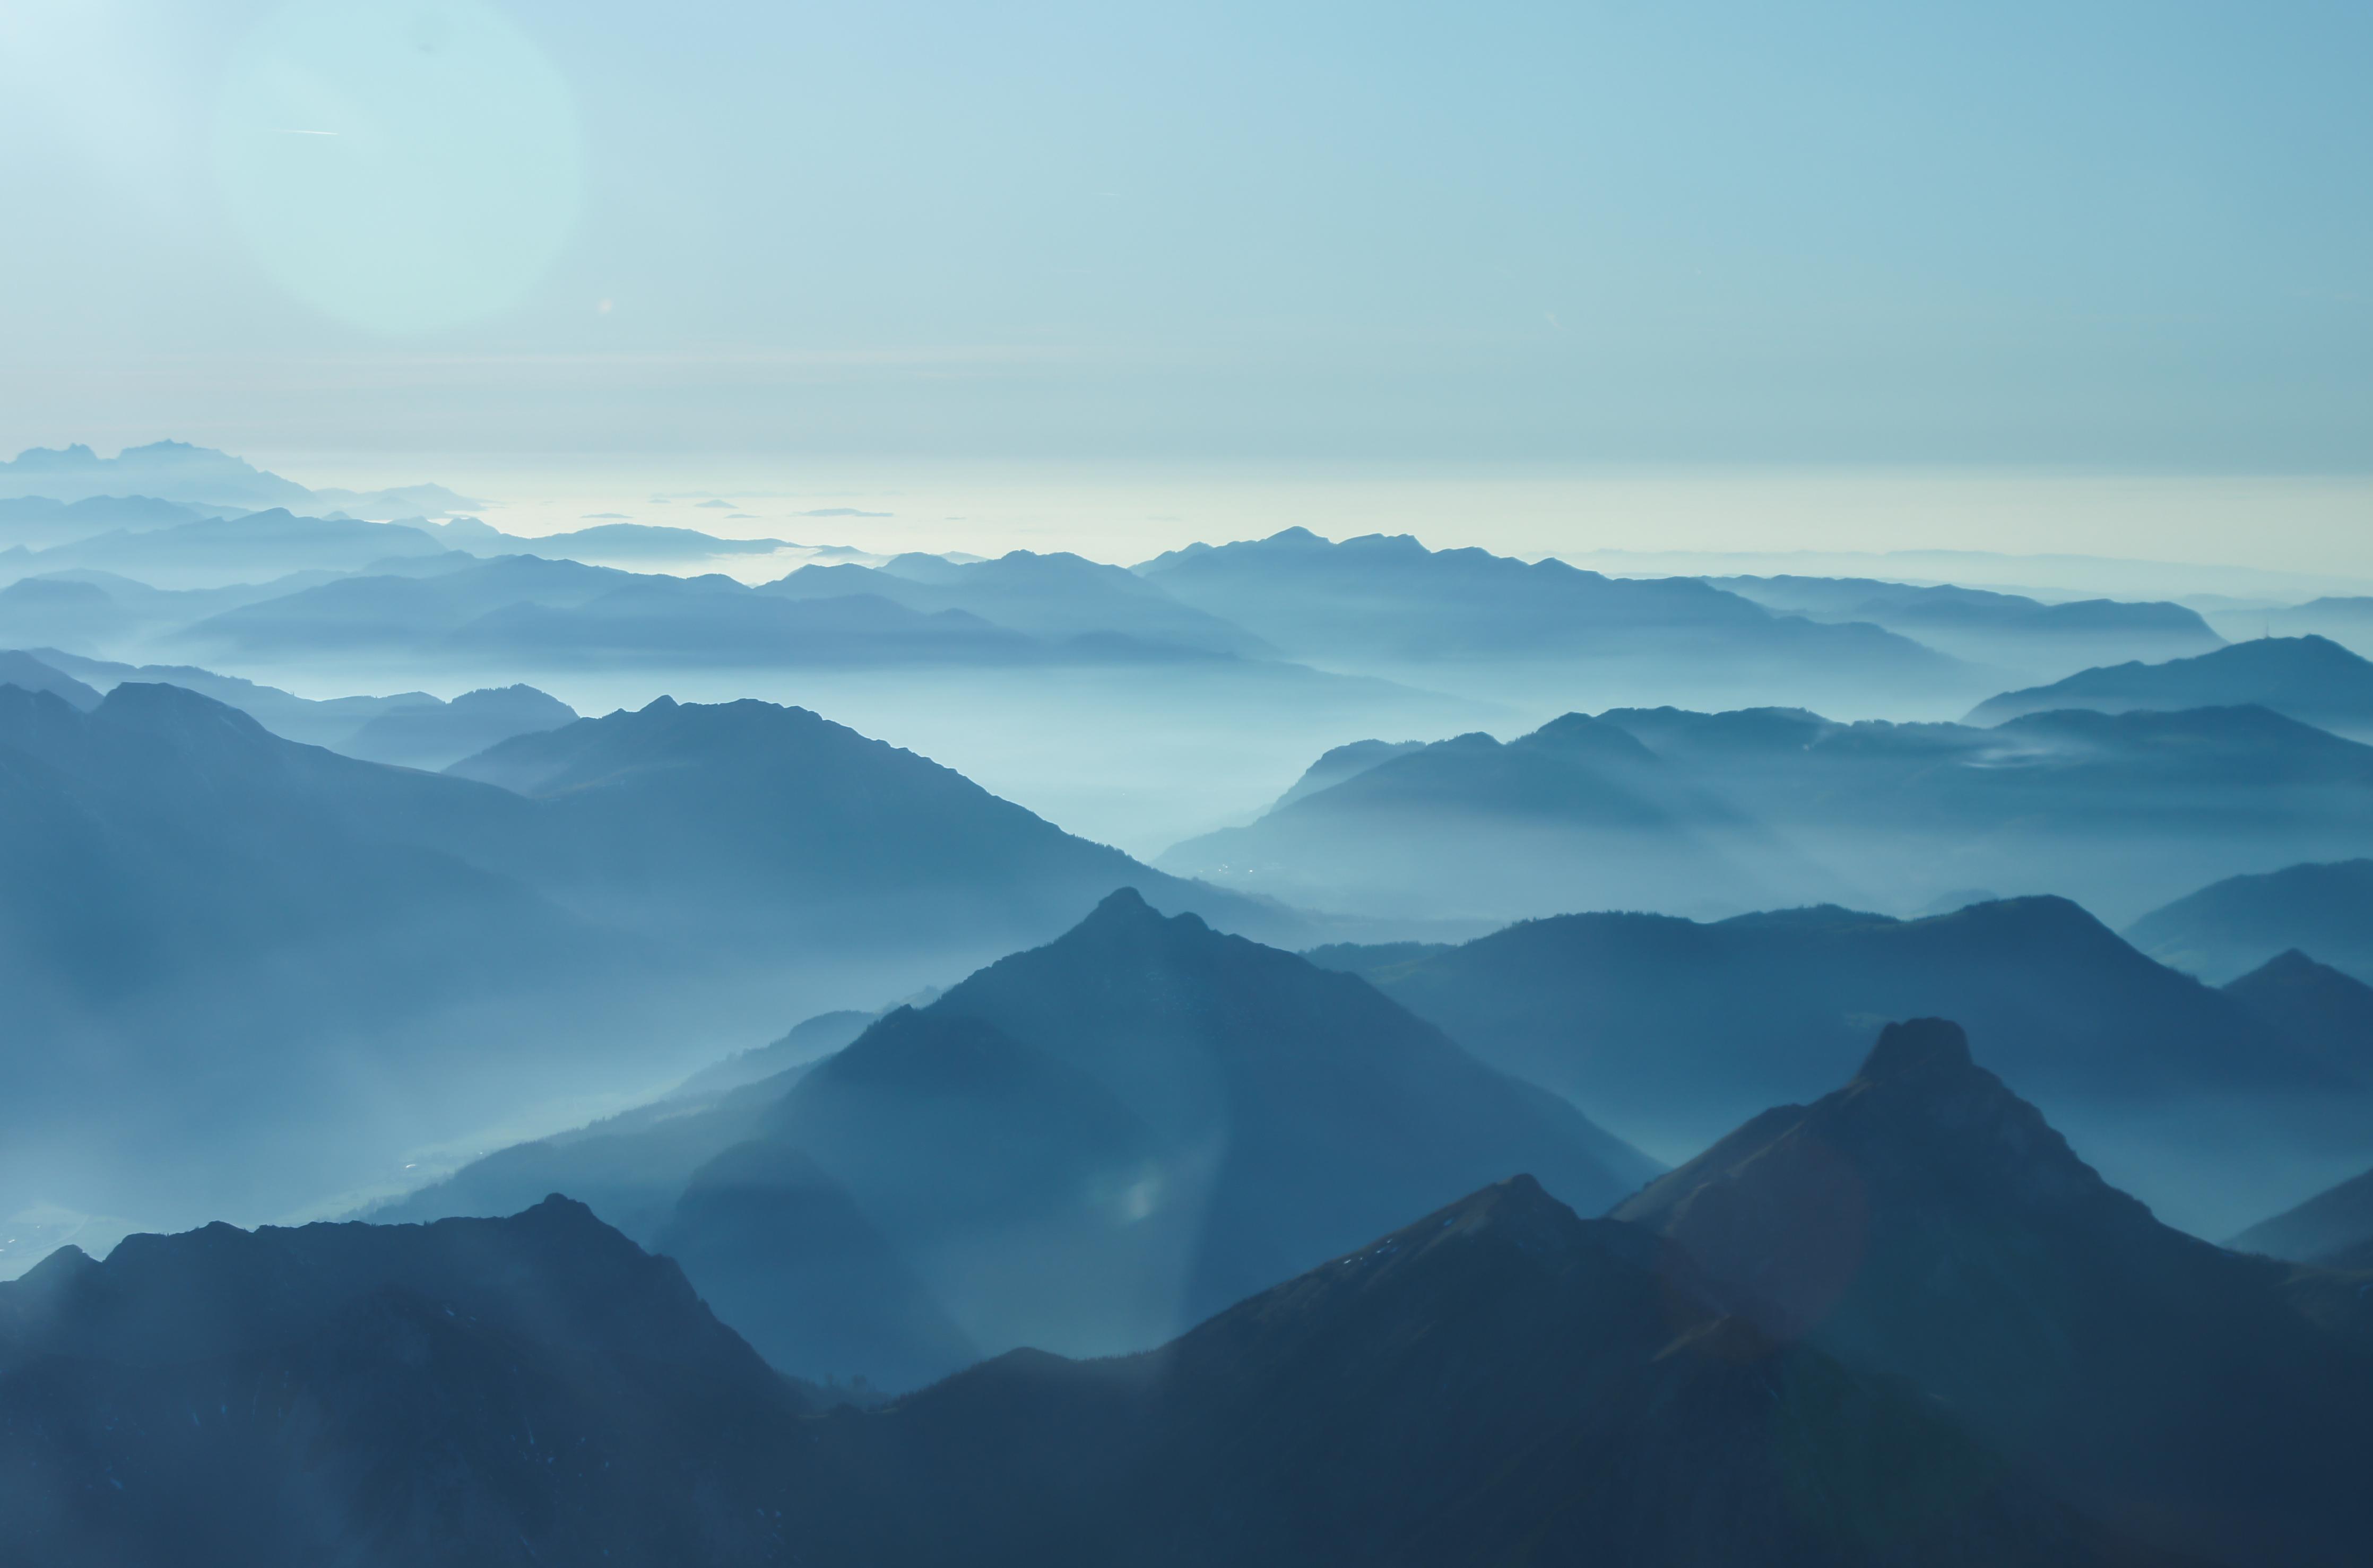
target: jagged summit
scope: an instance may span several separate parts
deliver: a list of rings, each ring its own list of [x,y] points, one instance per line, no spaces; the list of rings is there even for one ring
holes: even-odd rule
[[[1886,1024],[1857,1076],[1864,1081],[1900,1080],[1969,1071],[1973,1066],[1966,1033],[1959,1024],[1942,1019],[1923,1018]]]

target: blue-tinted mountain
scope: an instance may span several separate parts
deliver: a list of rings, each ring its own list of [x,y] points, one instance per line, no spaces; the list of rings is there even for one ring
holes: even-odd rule
[[[304,486],[256,468],[227,453],[167,439],[122,451],[115,458],[100,458],[88,447],[77,443],[62,449],[29,448],[11,462],[0,462],[0,495],[52,497],[69,501],[96,497],[144,497],[173,501],[256,508],[303,505],[313,497]]]
[[[2119,1136],[2121,1178],[2185,1223],[2224,1235],[2285,1191],[2254,1152],[2278,1136],[2345,1170],[2367,1145],[2360,1120],[2373,1085],[2373,1053],[2354,1063],[2288,1034],[2239,1000],[2150,961],[2074,904],[2050,897],[1980,905],[1914,921],[1827,907],[1758,914],[1711,924],[1639,914],[1589,914],[1531,921],[1412,962],[1386,949],[1379,965],[1334,949],[1327,961],[1359,967],[1384,990],[1492,1064],[1566,1094],[1622,1135],[1677,1159],[1770,1103],[1807,1100],[1853,1071],[1876,1019],[1950,1012],[1968,1019],[1987,1065],[2020,1081],[2057,1119]],[[2224,1114],[2241,1130],[2225,1145],[2184,1141]]]
[[[871,1547],[875,1562],[1078,1565],[1122,1562],[1613,1564],[2075,1564],[2167,1561],[2054,1504],[1913,1389],[1765,1337],[1713,1303],[1631,1227],[1580,1219],[1521,1176],[1471,1196],[1240,1305],[1153,1354],[1083,1364],[1021,1352],[963,1375],[849,1432],[864,1446],[850,1491],[889,1526]],[[929,1511],[897,1507],[915,1490],[939,1500]]]
[[[2262,709],[2036,714],[1990,730],[1952,724],[1839,723],[1799,709],[1755,709],[1713,714],[1662,708],[1567,716],[1506,744],[1471,734],[1397,756],[1363,747],[1374,765],[1275,807],[1255,824],[1191,839],[1160,858],[1165,868],[1322,907],[1365,913],[1455,912],[1507,919],[1596,907],[1711,916],[1782,904],[1831,901],[1911,911],[1971,888],[2058,893],[2124,919],[2215,877],[2271,863],[2355,852],[2373,801],[2373,750]]]
[[[2255,636],[2324,637],[2360,654],[2373,655],[2373,596],[2325,596],[2291,607],[2231,614],[2229,618],[2236,628]]]
[[[92,498],[152,498],[214,509],[254,510],[277,507],[337,509],[353,517],[419,517],[468,509],[480,504],[438,485],[417,485],[368,492],[341,489],[313,490],[216,450],[167,440],[123,449],[115,458],[103,458],[79,443],[60,449],[28,449],[11,462],[0,462],[0,497],[45,497],[74,502]]]
[[[511,606],[577,607],[636,581],[632,573],[530,556],[509,556],[488,561],[448,554],[424,560],[425,572],[377,572],[332,581],[197,620],[182,632],[181,639],[194,647],[216,647],[251,656],[351,649],[433,648],[472,622]]]
[[[1753,1561],[1792,1568],[1983,1564],[1990,1568],[2173,1568],[2174,1560],[2111,1534],[2046,1496],[1911,1388],[1759,1335],[1630,1226],[1583,1221],[1520,1177],[1454,1204],[1256,1297],[1153,1354],[1087,1363],[1019,1352],[881,1412],[817,1411],[821,1391],[781,1380],[709,1316],[678,1273],[557,1197],[510,1219],[134,1237],[102,1264],[65,1252],[0,1296],[0,1555],[58,1568],[170,1562],[194,1568],[550,1562],[808,1563],[824,1568],[1373,1562],[1436,1568],[1491,1560],[1626,1568]]]
[[[121,531],[136,532],[176,526],[212,515],[213,509],[142,496],[99,496],[68,502],[35,496],[0,498],[0,561],[6,561],[18,547],[29,552],[99,534]]]
[[[514,1210],[538,1187],[583,1196],[606,1220],[657,1246],[700,1165],[745,1141],[794,1150],[848,1194],[972,1342],[991,1352],[1026,1344],[1087,1354],[1144,1349],[1245,1294],[1373,1235],[1377,1213],[1424,1206],[1511,1168],[1533,1168],[1578,1203],[1603,1208],[1658,1168],[1549,1094],[1489,1069],[1360,980],[1210,929],[1193,916],[1165,918],[1124,891],[1054,943],[994,963],[925,1008],[892,1011],[837,1055],[696,1106],[674,1106],[488,1157],[381,1212],[404,1219]],[[893,1367],[782,1363],[808,1376],[859,1373],[898,1388]],[[724,1317],[761,1345],[797,1342],[793,1330],[760,1330],[711,1294]],[[703,1294],[720,1252],[685,1262]]]
[[[86,712],[97,707],[101,699],[99,691],[65,674],[41,659],[20,650],[0,650],[0,683],[30,692],[46,692],[58,696],[74,708]]]
[[[126,1239],[102,1264],[69,1248],[0,1292],[0,1558],[62,1568],[174,1563],[190,1568],[274,1568],[302,1563],[782,1562],[799,1521],[782,1519],[805,1470],[804,1398],[714,1319],[671,1261],[644,1254],[574,1203],[556,1198],[516,1217],[408,1227],[328,1225],[247,1233],[226,1226]]]
[[[2234,1235],[2227,1245],[2236,1250],[2284,1259],[2364,1270],[2373,1267],[2373,1258],[2367,1251],[2373,1244],[2373,1169],[2335,1185],[2301,1203]]]
[[[1330,751],[1259,821],[1183,842],[1161,857],[1164,868],[1315,907],[1371,914],[1508,918],[1596,906],[1724,911],[1753,907],[1775,895],[1774,872],[1801,884],[1818,873],[1795,864],[1736,810],[1706,795],[1622,729],[1572,713],[1505,744],[1479,732],[1413,749],[1374,741]]]
[[[753,1140],[728,1148],[693,1172],[654,1240],[655,1249],[681,1263],[704,1302],[777,1368],[799,1368],[806,1376],[898,1392],[928,1385],[979,1359],[976,1345],[942,1309],[922,1280],[847,1190],[801,1150],[782,1141]]]
[[[2163,962],[2217,982],[2236,977],[2287,950],[2297,949],[2367,982],[2373,982],[2373,859],[2293,865],[2275,872],[2231,877],[2155,909],[2126,929],[2128,939]]]
[[[1784,691],[1829,698],[1852,690],[1863,701],[1965,689],[1972,673],[1943,654],[1868,624],[1831,625],[1780,614],[1694,579],[1613,579],[1550,558],[1532,564],[1474,548],[1432,551],[1409,536],[1370,535],[1332,543],[1297,527],[1263,540],[1176,550],[1133,568],[1171,598],[1241,626],[1292,657],[1335,668],[1398,675],[1429,669],[1435,684],[1455,683],[1503,701],[1515,690],[1571,693],[1578,666],[1589,669],[1593,688],[1647,700],[1772,700]]]
[[[1972,663],[2052,678],[2062,673],[2123,660],[2167,660],[2209,652],[2226,644],[2196,611],[2174,603],[2099,599],[2047,604],[2023,595],[1947,585],[1922,586],[1872,579],[1776,576],[1710,578],[1705,580],[1773,610],[1825,622],[1859,622],[1876,625]]]
[[[52,573],[69,568],[108,570],[163,588],[203,588],[244,583],[305,570],[357,571],[391,556],[434,555],[447,547],[425,530],[402,524],[298,515],[276,507],[267,510],[201,520],[166,528],[114,531],[35,551],[17,564],[23,574]]]
[[[23,1070],[0,1108],[0,1194],[8,1213],[40,1201],[153,1223],[212,1212],[265,1216],[397,1177],[400,1151],[462,1138],[538,1107],[649,1088],[822,998],[902,993],[1066,930],[1116,884],[1303,946],[1311,928],[1292,913],[1158,875],[1115,850],[1081,840],[944,768],[806,713],[756,703],[694,708],[666,703],[505,743],[468,766],[495,783],[368,764],[278,739],[240,712],[178,687],[126,682],[86,715],[55,696],[0,685],[0,965]]]
[[[2293,949],[2277,955],[2257,969],[2223,986],[2223,992],[2294,1043],[2319,1055],[2342,1072],[2373,1082],[2373,987]]]
[[[1029,635],[1058,641],[1081,638],[1127,638],[1145,644],[1208,654],[1261,657],[1275,652],[1259,638],[1225,620],[1175,601],[1151,581],[1124,568],[1095,563],[1068,553],[1042,554],[1017,550],[992,560],[953,562],[941,556],[912,554],[897,556],[877,570],[856,565],[810,566],[764,588],[764,592],[795,598],[822,598],[858,594],[875,594],[920,612],[960,611]]]
[[[2075,708],[2115,712],[2259,706],[2306,723],[2361,737],[2373,736],[2373,663],[2326,638],[2260,638],[2194,657],[2158,663],[2132,662],[2087,670],[2048,685],[2005,693],[1979,705],[1968,717],[1971,724],[1994,724],[2027,714]]]
[[[467,693],[449,702],[424,692],[310,700],[268,685],[187,665],[130,665],[39,649],[31,657],[105,689],[126,683],[164,684],[193,690],[246,713],[277,736],[364,758],[418,767],[441,768],[512,736],[554,728],[576,719],[575,711],[535,688],[523,685]]]
[[[353,756],[415,767],[440,769],[519,735],[544,732],[576,721],[579,716],[565,703],[530,685],[469,691],[435,706],[409,706],[384,712],[364,723],[336,748]]]
[[[2373,1514],[2356,1459],[2373,1442],[2373,1358],[2300,1310],[2286,1266],[2227,1252],[2166,1227],[2078,1158],[2042,1116],[1970,1059],[1970,1040],[1955,1024],[1923,1020],[1888,1026],[1852,1081],[1812,1103],[1768,1111],[1616,1210],[1616,1218],[1656,1228],[1768,1334],[1823,1351],[1865,1375],[1907,1378],[2041,1483],[2115,1526],[2218,1562],[2334,1565],[2360,1560]]]

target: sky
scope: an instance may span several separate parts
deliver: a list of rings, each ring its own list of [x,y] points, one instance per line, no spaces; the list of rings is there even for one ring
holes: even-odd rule
[[[181,438],[296,462],[310,452],[865,462],[1479,468],[1772,469],[2321,476],[2373,474],[2373,9],[2361,5],[1985,4],[1306,3],[628,4],[622,0],[11,0],[0,6],[1,447]]]

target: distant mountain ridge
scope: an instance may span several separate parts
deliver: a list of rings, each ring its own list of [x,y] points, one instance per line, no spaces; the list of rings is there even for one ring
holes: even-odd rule
[[[709,708],[661,703],[502,743],[450,777],[383,766],[281,741],[236,710],[175,686],[124,682],[85,715],[55,695],[0,687],[0,970],[26,1071],[0,1104],[0,1207],[12,1213],[39,1199],[126,1217],[275,1213],[395,1176],[395,1151],[460,1135],[567,1093],[617,1092],[691,1070],[709,1039],[749,1039],[825,997],[906,992],[1068,928],[1117,884],[1301,946],[1313,928],[1293,912],[1154,873],[1118,851],[1077,838],[945,768],[802,711],[753,702]]]
[[[1410,750],[1371,742],[1330,752],[1325,788],[1297,787],[1255,823],[1188,839],[1159,857],[1164,868],[1325,908],[1408,911],[1432,905],[1479,918],[1517,919],[1592,907],[1631,907],[1704,917],[1791,903],[1837,902],[1914,910],[1966,888],[2011,888],[2059,893],[2123,919],[2214,877],[2285,859],[2320,859],[2361,848],[2373,797],[2373,749],[2261,708],[2037,713],[1989,729],[1950,724],[1841,723],[1799,708],[1702,713],[1667,708],[1568,714],[1505,744],[1476,733]]]
[[[1324,962],[1360,968],[1382,989],[1496,1066],[1559,1090],[1642,1146],[1678,1159],[1766,1105],[1806,1100],[1851,1072],[1878,1019],[1955,1012],[1970,1022],[1988,1066],[2016,1079],[2061,1122],[2100,1142],[2125,1183],[2189,1226],[2220,1235],[2265,1210],[2283,1188],[2251,1153],[2264,1136],[2284,1136],[2335,1171],[2353,1168],[2372,1150],[2362,1119],[2373,1089],[2373,1048],[2353,1059],[2285,1033],[2285,1022],[2148,960],[2075,905],[2052,897],[1980,903],[1947,915],[1904,921],[1835,908],[1773,911],[1708,924],[1639,914],[1574,915],[1526,922],[1460,946],[1408,958],[1388,949],[1373,967],[1356,947],[1327,950]],[[2221,1145],[2202,1130],[2232,1117]]]
[[[2355,859],[2324,863],[2305,863],[2265,873],[2230,877],[2150,911],[2127,929],[2128,939],[2164,962],[2215,981],[2229,980],[2287,950],[2297,949],[2373,984],[2373,860]]]
[[[2322,636],[2309,636],[2242,641],[2196,657],[2147,665],[2139,661],[2082,672],[2049,685],[2003,694],[1980,704],[1968,717],[1972,724],[1995,724],[2028,714],[2074,708],[2119,712],[2252,705],[2361,739],[2373,735],[2373,663]]]

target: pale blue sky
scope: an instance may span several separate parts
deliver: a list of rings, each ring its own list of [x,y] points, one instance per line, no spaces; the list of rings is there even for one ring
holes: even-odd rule
[[[2332,472],[2373,465],[2373,8],[2358,4],[1199,4],[651,5],[616,0],[331,6],[295,18],[236,0],[19,0],[0,10],[1,444],[182,435],[245,449],[848,451],[1055,458],[1985,463]]]

